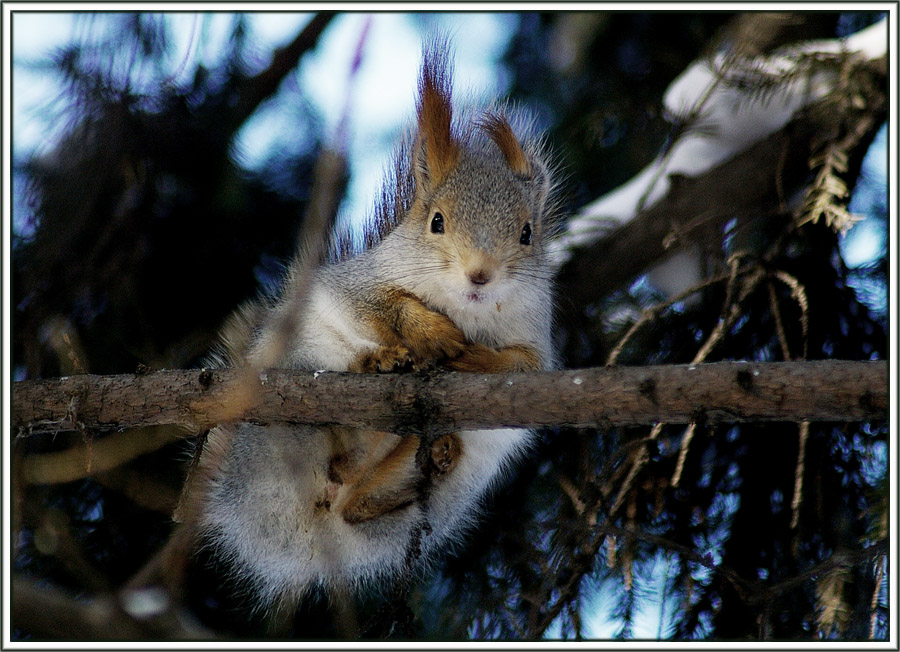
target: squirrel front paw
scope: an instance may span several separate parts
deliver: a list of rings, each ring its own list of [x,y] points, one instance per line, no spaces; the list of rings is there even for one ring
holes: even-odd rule
[[[405,346],[381,346],[373,351],[369,351],[361,354],[349,366],[348,371],[362,373],[394,373],[416,371],[420,368],[420,361]]]
[[[404,344],[416,355],[423,359],[430,360],[453,359],[465,350],[467,344],[465,336],[459,328],[445,315],[431,310],[421,304],[411,304],[401,334]]]
[[[406,290],[398,288],[383,288],[371,296],[366,308],[366,313],[379,341],[387,345],[404,345],[413,357],[420,361],[440,361],[455,358],[465,349],[467,342],[464,334],[447,316],[428,307],[420,298]]]

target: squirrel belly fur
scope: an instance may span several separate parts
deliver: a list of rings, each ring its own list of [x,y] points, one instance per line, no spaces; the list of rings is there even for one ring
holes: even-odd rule
[[[359,254],[321,265],[309,286],[293,332],[275,366],[299,370],[326,370],[371,373],[411,370],[433,365],[463,372],[498,373],[552,368],[556,363],[551,341],[553,298],[551,274],[545,251],[552,227],[552,172],[540,141],[499,109],[488,110],[458,126],[452,118],[448,46],[438,41],[426,47],[420,76],[416,124],[395,159],[395,171],[381,208],[376,242]],[[354,428],[239,424],[217,428],[209,434],[198,468],[205,483],[197,519],[203,542],[228,563],[258,606],[299,599],[312,587],[360,589],[395,577],[412,565],[419,566],[460,538],[476,519],[483,494],[530,444],[531,432],[520,429],[462,431],[434,439]],[[222,336],[230,365],[251,364],[277,343],[279,314],[295,309],[296,276],[289,271],[279,298],[238,312]]]

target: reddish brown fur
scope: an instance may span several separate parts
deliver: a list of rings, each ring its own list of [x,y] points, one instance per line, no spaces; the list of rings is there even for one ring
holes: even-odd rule
[[[527,346],[510,346],[498,350],[476,343],[467,342],[464,335],[450,319],[424,305],[418,297],[404,290],[395,288],[385,290],[369,308],[366,317],[384,344],[375,351],[363,353],[350,366],[351,371],[365,372],[392,371],[396,362],[400,367],[417,367],[428,361],[439,361],[451,370],[481,373],[498,373],[536,370],[542,367],[537,351]]]
[[[532,177],[532,167],[521,145],[515,136],[507,119],[499,114],[491,112],[486,114],[479,125],[489,136],[499,148],[511,169],[517,175],[524,177]]]
[[[415,463],[415,458],[420,439],[412,434],[402,439],[394,449],[377,464],[371,468],[366,477],[355,485],[353,493],[349,496],[340,511],[345,521],[352,523],[362,522],[402,507],[414,501],[417,497],[415,484],[416,474],[409,472]]]
[[[355,439],[359,431],[352,428],[340,426],[329,426],[326,431],[328,435],[332,452],[327,473],[330,481],[340,484],[350,485],[359,482],[368,470],[378,463],[376,451],[381,450],[381,443],[392,434],[381,431],[366,431],[366,436],[368,440],[368,449],[362,458],[352,454],[345,446],[345,438]]]
[[[348,366],[348,371],[358,373],[386,373],[400,371],[415,371],[419,369],[422,361],[415,356],[405,347],[401,345],[382,345],[376,350],[361,354]]]
[[[523,345],[506,347],[499,349],[495,349],[476,343],[472,343],[467,346],[465,351],[458,357],[446,363],[447,368],[457,371],[480,373],[501,373],[538,370],[542,368],[538,353],[533,348]]]
[[[365,316],[374,329],[380,341],[384,343],[382,348],[391,346],[392,350],[364,354],[350,367],[371,372],[376,370],[374,364],[362,358],[374,358],[383,363],[390,360],[397,347],[405,347],[413,363],[455,357],[465,349],[466,343],[464,335],[449,318],[442,314],[431,310],[416,296],[397,287],[383,290],[377,297],[373,297]]]
[[[420,148],[424,144],[430,185],[434,187],[440,184],[456,165],[459,159],[459,144],[452,134],[451,76],[448,67],[446,47],[435,46],[426,53],[419,84],[419,99],[417,109],[419,132],[418,140]]]
[[[457,433],[450,433],[437,438],[432,445],[431,460],[435,475],[439,477],[445,475],[454,469],[458,462],[462,452],[462,442]]]

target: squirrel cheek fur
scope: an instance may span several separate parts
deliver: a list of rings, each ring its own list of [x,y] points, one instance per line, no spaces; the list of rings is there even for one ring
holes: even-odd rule
[[[491,109],[455,128],[452,113],[447,47],[439,43],[427,48],[420,78],[416,126],[410,144],[396,159],[396,188],[384,203],[378,242],[356,256],[323,265],[313,279],[296,329],[278,365],[284,368],[372,373],[413,370],[434,363],[456,371],[491,373],[552,368],[555,360],[551,345],[552,285],[543,250],[549,236],[551,173],[540,143],[526,132],[518,137],[506,115]],[[203,540],[232,565],[237,580],[253,597],[258,608],[297,600],[315,585],[331,589],[360,588],[400,575],[411,561],[425,562],[457,539],[474,523],[482,495],[529,445],[530,432],[519,429],[463,431],[433,439],[349,428],[240,425],[212,430],[200,462],[205,491],[199,518]],[[291,305],[292,277],[290,271],[280,299],[240,312],[227,332],[233,364],[251,361],[274,342],[277,316]]]

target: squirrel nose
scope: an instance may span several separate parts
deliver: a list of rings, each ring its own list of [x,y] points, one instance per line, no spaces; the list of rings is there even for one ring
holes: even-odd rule
[[[491,282],[497,275],[500,270],[500,263],[492,254],[480,250],[476,250],[469,255],[464,261],[464,267],[466,276],[471,283],[477,286],[482,286]]]
[[[474,272],[470,272],[468,275],[469,280],[473,283],[477,285],[484,285],[488,283],[492,278],[492,274],[484,269],[480,269]]]

